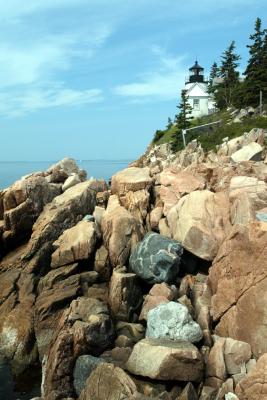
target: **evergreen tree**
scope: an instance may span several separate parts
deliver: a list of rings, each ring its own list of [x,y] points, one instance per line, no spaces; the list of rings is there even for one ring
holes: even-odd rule
[[[219,68],[216,62],[214,62],[211,68],[210,77],[210,79],[213,79],[219,76]]]
[[[214,62],[211,68],[209,80],[208,91],[211,95],[214,91],[214,86],[213,81],[214,79],[219,77],[219,68],[216,62]]]
[[[157,130],[154,135],[153,142],[154,143],[156,144],[164,135],[164,131],[158,130]]]
[[[177,107],[180,111],[175,117],[174,123],[176,124],[176,129],[172,137],[172,141],[171,145],[172,151],[177,151],[182,148],[183,141],[182,140],[182,130],[185,129],[189,128],[191,124],[190,120],[194,118],[191,116],[192,112],[192,108],[188,101],[188,97],[186,93],[186,90],[182,90],[181,95],[181,101],[179,105]]]
[[[265,33],[263,47],[263,58],[262,65],[264,72],[265,70],[265,75],[263,81],[263,91],[265,94],[265,100],[266,98],[266,93],[267,87],[266,89],[267,83],[267,75],[266,77],[267,71],[267,29],[265,29]]]
[[[173,123],[170,117],[169,116],[168,121],[166,128],[169,130],[173,125]]]
[[[188,97],[186,91],[187,90],[182,90],[181,95],[181,101],[179,105],[177,107],[180,111],[175,117],[175,122],[180,129],[185,129],[189,128],[191,124],[190,120],[194,118],[191,116],[192,112],[192,108],[189,102],[188,101]]]
[[[267,92],[267,45],[266,30],[262,29],[262,22],[260,18],[257,18],[255,24],[255,29],[254,34],[250,35],[250,40],[253,42],[249,45],[248,45],[250,57],[248,61],[248,64],[244,73],[245,77],[244,86],[244,100],[246,105],[250,105],[255,106],[259,105],[259,95],[261,90],[263,92],[263,96],[266,100]]]
[[[225,81],[228,85],[233,85],[237,83],[238,81],[239,76],[239,72],[236,70],[239,65],[238,61],[239,61],[241,57],[234,52],[235,50],[235,41],[232,41],[228,48],[226,50],[221,56],[222,60],[220,70],[220,75]]]
[[[214,95],[217,106],[220,110],[234,105],[235,99],[235,93],[238,88],[239,84],[239,72],[236,70],[239,65],[240,56],[235,53],[235,41],[232,41],[228,48],[224,52],[221,57],[221,65],[219,71],[219,77],[222,78],[222,82],[217,85],[214,90]]]

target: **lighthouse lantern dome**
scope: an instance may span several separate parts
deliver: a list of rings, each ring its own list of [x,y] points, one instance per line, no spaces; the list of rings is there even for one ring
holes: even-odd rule
[[[189,79],[189,83],[193,83],[198,82],[203,83],[204,81],[204,68],[199,65],[197,60],[196,60],[194,65],[190,68],[189,69],[190,74]]]

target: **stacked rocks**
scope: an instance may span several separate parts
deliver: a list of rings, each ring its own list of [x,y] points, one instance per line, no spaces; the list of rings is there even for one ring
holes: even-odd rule
[[[241,142],[246,146],[253,142],[262,146],[262,152],[248,161],[239,162],[233,152],[225,154],[225,145],[216,153],[205,154],[196,142],[190,143],[186,150],[171,156],[167,145],[149,150],[140,162],[113,176],[110,189],[104,181],[88,180],[73,160],[63,160],[45,172],[26,177],[0,193],[0,240],[1,246],[0,277],[0,352],[10,360],[14,374],[19,374],[42,360],[42,400],[68,399],[93,400],[119,399],[210,400],[218,399],[261,400],[266,399],[267,333],[265,318],[267,303],[266,295],[267,223],[265,218],[267,206],[266,168],[263,132],[253,131]]]

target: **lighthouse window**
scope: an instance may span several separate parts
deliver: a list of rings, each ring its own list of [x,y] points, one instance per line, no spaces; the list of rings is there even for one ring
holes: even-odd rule
[[[200,100],[198,99],[194,99],[193,102],[193,108],[198,110],[200,107]]]

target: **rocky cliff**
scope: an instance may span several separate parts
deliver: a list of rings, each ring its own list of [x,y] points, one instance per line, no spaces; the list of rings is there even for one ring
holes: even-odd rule
[[[88,180],[72,159],[63,160],[46,171],[25,177],[0,193],[0,353],[10,360],[14,374],[18,375],[39,361],[42,365],[42,396],[43,400],[71,399],[88,400],[151,399],[180,400],[211,400],[216,399],[263,400],[267,398],[267,295],[267,181],[266,130],[254,129],[238,138],[223,142],[216,152],[205,153],[196,141],[191,142],[185,150],[173,155],[167,144],[148,148],[144,156],[127,168],[113,176],[110,188],[104,181]]]

